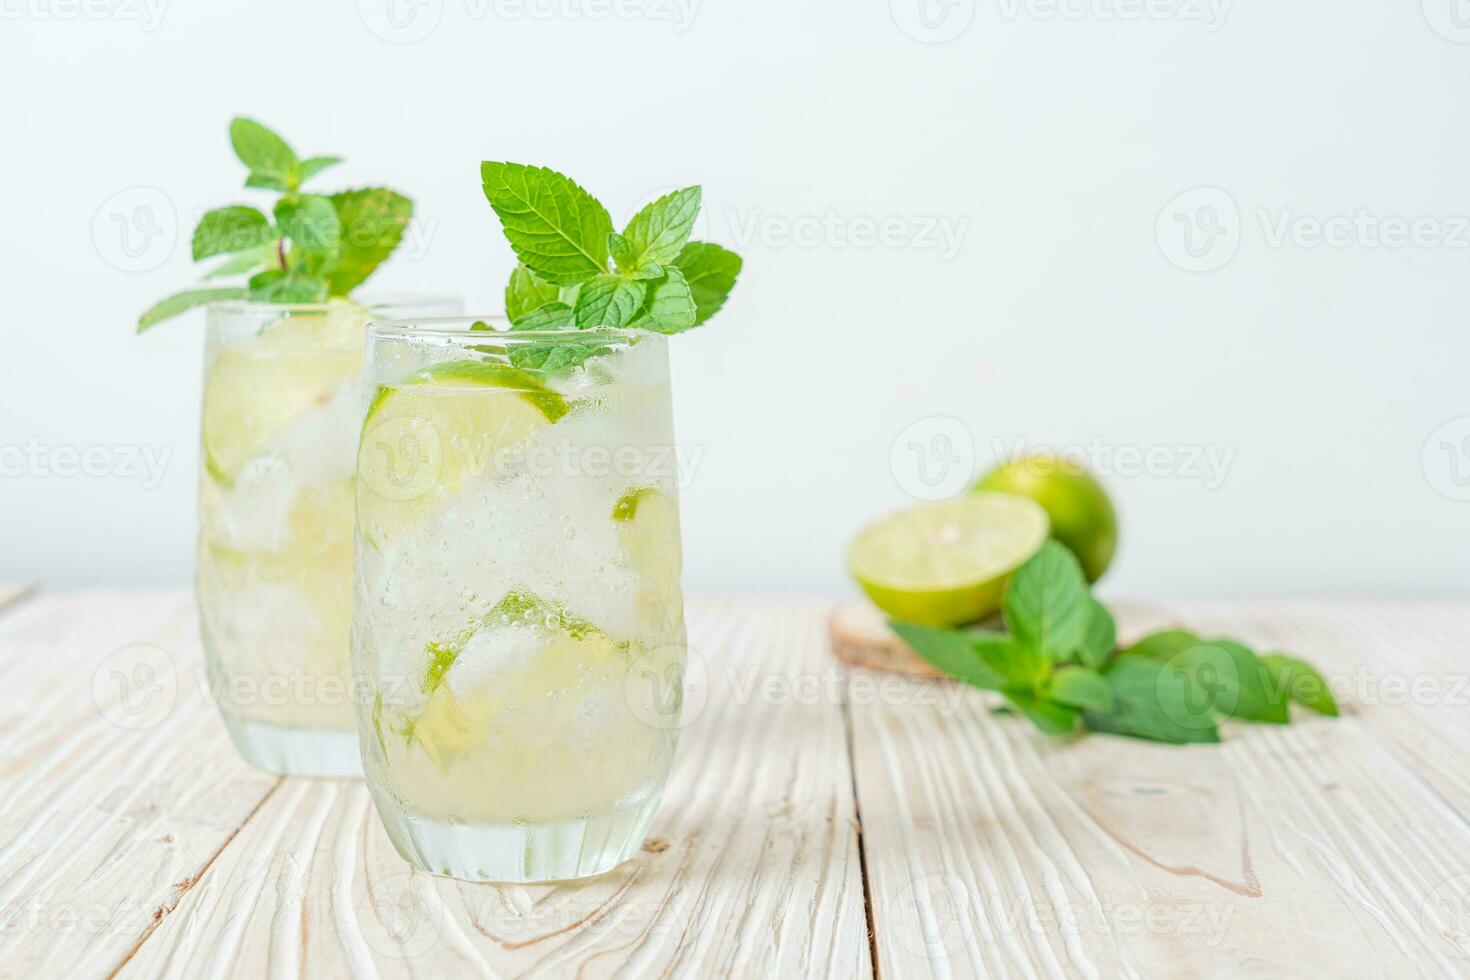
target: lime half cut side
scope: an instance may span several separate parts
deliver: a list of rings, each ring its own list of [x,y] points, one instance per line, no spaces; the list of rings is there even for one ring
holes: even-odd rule
[[[1050,525],[1045,510],[1031,499],[1004,493],[972,493],[957,499],[919,506],[894,513],[861,530],[848,552],[849,569],[870,599],[887,614],[905,621],[934,626],[954,626],[976,621],[998,609],[1007,577],[1036,552],[1047,539]]]

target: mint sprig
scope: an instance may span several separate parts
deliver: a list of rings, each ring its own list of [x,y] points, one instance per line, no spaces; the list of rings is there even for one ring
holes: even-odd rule
[[[481,166],[482,186],[519,261],[505,292],[505,307],[514,330],[628,328],[673,335],[701,324],[721,308],[741,272],[741,257],[717,245],[689,240],[701,206],[702,190],[694,185],[662,196],[636,213],[621,233],[614,232],[608,210],[575,181],[551,169],[520,164],[486,161]],[[543,359],[557,370],[567,370],[581,363],[574,348],[558,344],[559,355]],[[530,361],[544,358],[530,351],[535,345],[516,345],[517,356]],[[607,345],[585,345],[587,357],[609,352]]]
[[[1219,721],[1225,718],[1284,725],[1290,721],[1288,704],[1293,701],[1322,715],[1336,716],[1339,710],[1323,676],[1305,661],[1279,653],[1259,655],[1237,641],[1223,638],[1203,639],[1188,631],[1172,629],[1150,634],[1125,649],[1117,648],[1115,620],[1090,593],[1080,566],[1068,549],[1049,541],[1012,576],[1002,603],[1006,632],[948,630],[895,621],[889,624],[900,637],[937,669],[968,684],[1002,694],[1008,706],[1049,734],[1064,735],[1083,729],[1175,744],[1219,742]]]
[[[342,160],[335,156],[300,157],[284,139],[257,121],[241,117],[230,122],[230,138],[233,149],[248,171],[244,187],[280,193],[268,213],[248,205],[230,205],[205,212],[192,234],[192,256],[196,262],[221,257],[223,261],[205,273],[205,279],[245,278],[244,285],[189,289],[158,302],[139,318],[140,332],[196,306],[221,300],[244,299],[272,303],[312,303],[351,295],[399,246],[413,212],[412,200],[387,188],[371,187],[324,195],[302,191],[305,183]]]

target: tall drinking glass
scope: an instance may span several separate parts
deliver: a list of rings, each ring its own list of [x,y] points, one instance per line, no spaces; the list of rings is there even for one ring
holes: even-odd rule
[[[353,484],[361,411],[361,373],[367,323],[385,316],[458,311],[457,301],[418,300],[365,306],[343,300],[307,306],[233,302],[208,307],[203,408],[196,595],[212,692],[238,750],[250,762],[270,771],[307,776],[351,776],[361,774],[348,674],[352,569]]]
[[[359,727],[367,783],[390,836],[403,856],[426,870],[465,879],[519,882],[577,878],[607,871],[637,852],[658,804],[675,747],[685,649],[677,489],[666,343],[662,336],[631,331],[506,332],[503,321],[433,320],[378,323],[370,329],[366,373],[370,387],[358,463],[356,585],[353,616],[353,669],[360,690]]]

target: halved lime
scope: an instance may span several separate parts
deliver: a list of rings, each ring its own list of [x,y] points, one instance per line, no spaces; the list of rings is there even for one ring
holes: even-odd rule
[[[888,516],[861,530],[848,551],[848,567],[870,599],[886,613],[901,620],[932,626],[952,626],[973,622],[998,609],[1007,577],[1039,549],[1047,538],[1049,526],[1045,510],[1027,498],[1001,493],[971,493],[956,499],[913,507]]]
[[[460,487],[470,475],[493,473],[502,453],[523,447],[537,431],[559,420],[569,409],[564,398],[528,373],[501,363],[456,360],[435,365],[396,385],[378,388],[365,419],[359,453],[358,516],[371,541],[380,545]]]
[[[1078,462],[1053,455],[1038,453],[1008,461],[996,467],[975,485],[976,490],[1018,494],[1034,500],[1046,510],[1051,524],[1051,535],[1076,555],[1089,582],[1096,582],[1110,566],[1118,541],[1118,520],[1112,503],[1102,484]]]

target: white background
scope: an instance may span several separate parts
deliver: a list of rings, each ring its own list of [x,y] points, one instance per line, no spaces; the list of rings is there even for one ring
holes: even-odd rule
[[[375,289],[459,293],[474,311],[495,312],[512,258],[477,182],[486,157],[552,165],[580,179],[621,218],[651,193],[693,181],[706,186],[706,236],[743,252],[747,269],[731,303],[712,324],[673,343],[679,437],[700,459],[684,500],[688,587],[847,593],[843,545],[859,524],[924,492],[911,442],[951,484],[1020,443],[1092,448],[1122,511],[1124,540],[1110,590],[1159,597],[1324,593],[1463,594],[1470,588],[1470,312],[1469,29],[1453,19],[1451,1],[1086,0],[422,0],[386,18],[386,1],[0,0],[0,269],[4,270],[0,416],[0,580],[39,580],[51,586],[183,582],[190,576],[202,333],[198,315],[134,338],[136,313],[193,278],[185,239],[200,209],[249,198],[225,136],[230,115],[250,113],[282,131],[302,153],[347,156],[323,188],[382,181],[419,199],[414,238]],[[95,447],[169,454],[156,487],[144,475],[66,476],[4,447]],[[1334,220],[1346,235],[1331,246],[1311,239],[1312,223]],[[1419,243],[1382,245],[1419,218]]]

